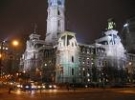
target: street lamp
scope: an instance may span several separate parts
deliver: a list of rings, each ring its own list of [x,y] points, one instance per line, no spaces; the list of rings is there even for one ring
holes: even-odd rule
[[[124,27],[128,27],[128,25],[130,24],[126,23],[125,22]]]
[[[17,45],[18,47],[19,43],[17,40],[13,40],[12,43],[12,45],[16,47]]]
[[[0,53],[0,73],[2,79],[2,58],[3,50],[3,46],[4,42],[2,40],[1,44]]]
[[[122,26],[127,29],[127,33],[129,33],[129,23],[126,23]]]
[[[11,53],[12,51],[11,55],[12,53],[11,61],[12,65],[11,68],[12,66],[11,72],[14,73],[18,72],[19,68],[18,70],[19,67],[18,66],[19,62],[18,59],[19,61],[18,56],[17,49],[19,45],[20,45],[18,40],[12,40],[10,44],[11,44]]]

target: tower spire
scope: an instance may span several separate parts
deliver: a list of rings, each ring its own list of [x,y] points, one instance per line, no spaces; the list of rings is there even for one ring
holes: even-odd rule
[[[34,23],[34,34],[36,34],[37,30],[37,25],[38,24]]]

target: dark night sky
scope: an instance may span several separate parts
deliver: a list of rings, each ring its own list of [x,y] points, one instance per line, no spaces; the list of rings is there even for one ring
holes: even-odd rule
[[[122,27],[126,20],[127,19],[132,17],[135,16],[135,0],[66,0],[65,8],[66,10],[65,14],[66,16],[66,27],[67,29],[76,33],[79,40],[91,43],[93,43],[95,39],[99,38],[101,35],[102,31],[106,28],[107,20],[108,18],[112,17],[115,19],[117,26],[118,30],[121,31]],[[33,28],[35,22],[38,26],[38,30],[37,32],[42,35],[43,40],[46,32],[46,28],[47,8],[47,0],[0,0],[0,39],[1,41],[6,38],[19,38],[22,40],[26,40],[31,33],[33,32]]]

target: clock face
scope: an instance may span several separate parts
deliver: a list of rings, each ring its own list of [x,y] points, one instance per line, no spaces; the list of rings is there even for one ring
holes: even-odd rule
[[[62,2],[60,1],[58,1],[58,5],[62,5]]]

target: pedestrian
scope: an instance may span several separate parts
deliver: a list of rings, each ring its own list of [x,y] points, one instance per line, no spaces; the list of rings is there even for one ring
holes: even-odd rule
[[[67,83],[67,86],[66,84],[67,87],[68,92],[69,90],[69,83]]]
[[[73,83],[72,88],[74,91],[75,93],[75,85]]]
[[[12,89],[12,87],[10,87],[8,91],[9,95],[11,93]]]

